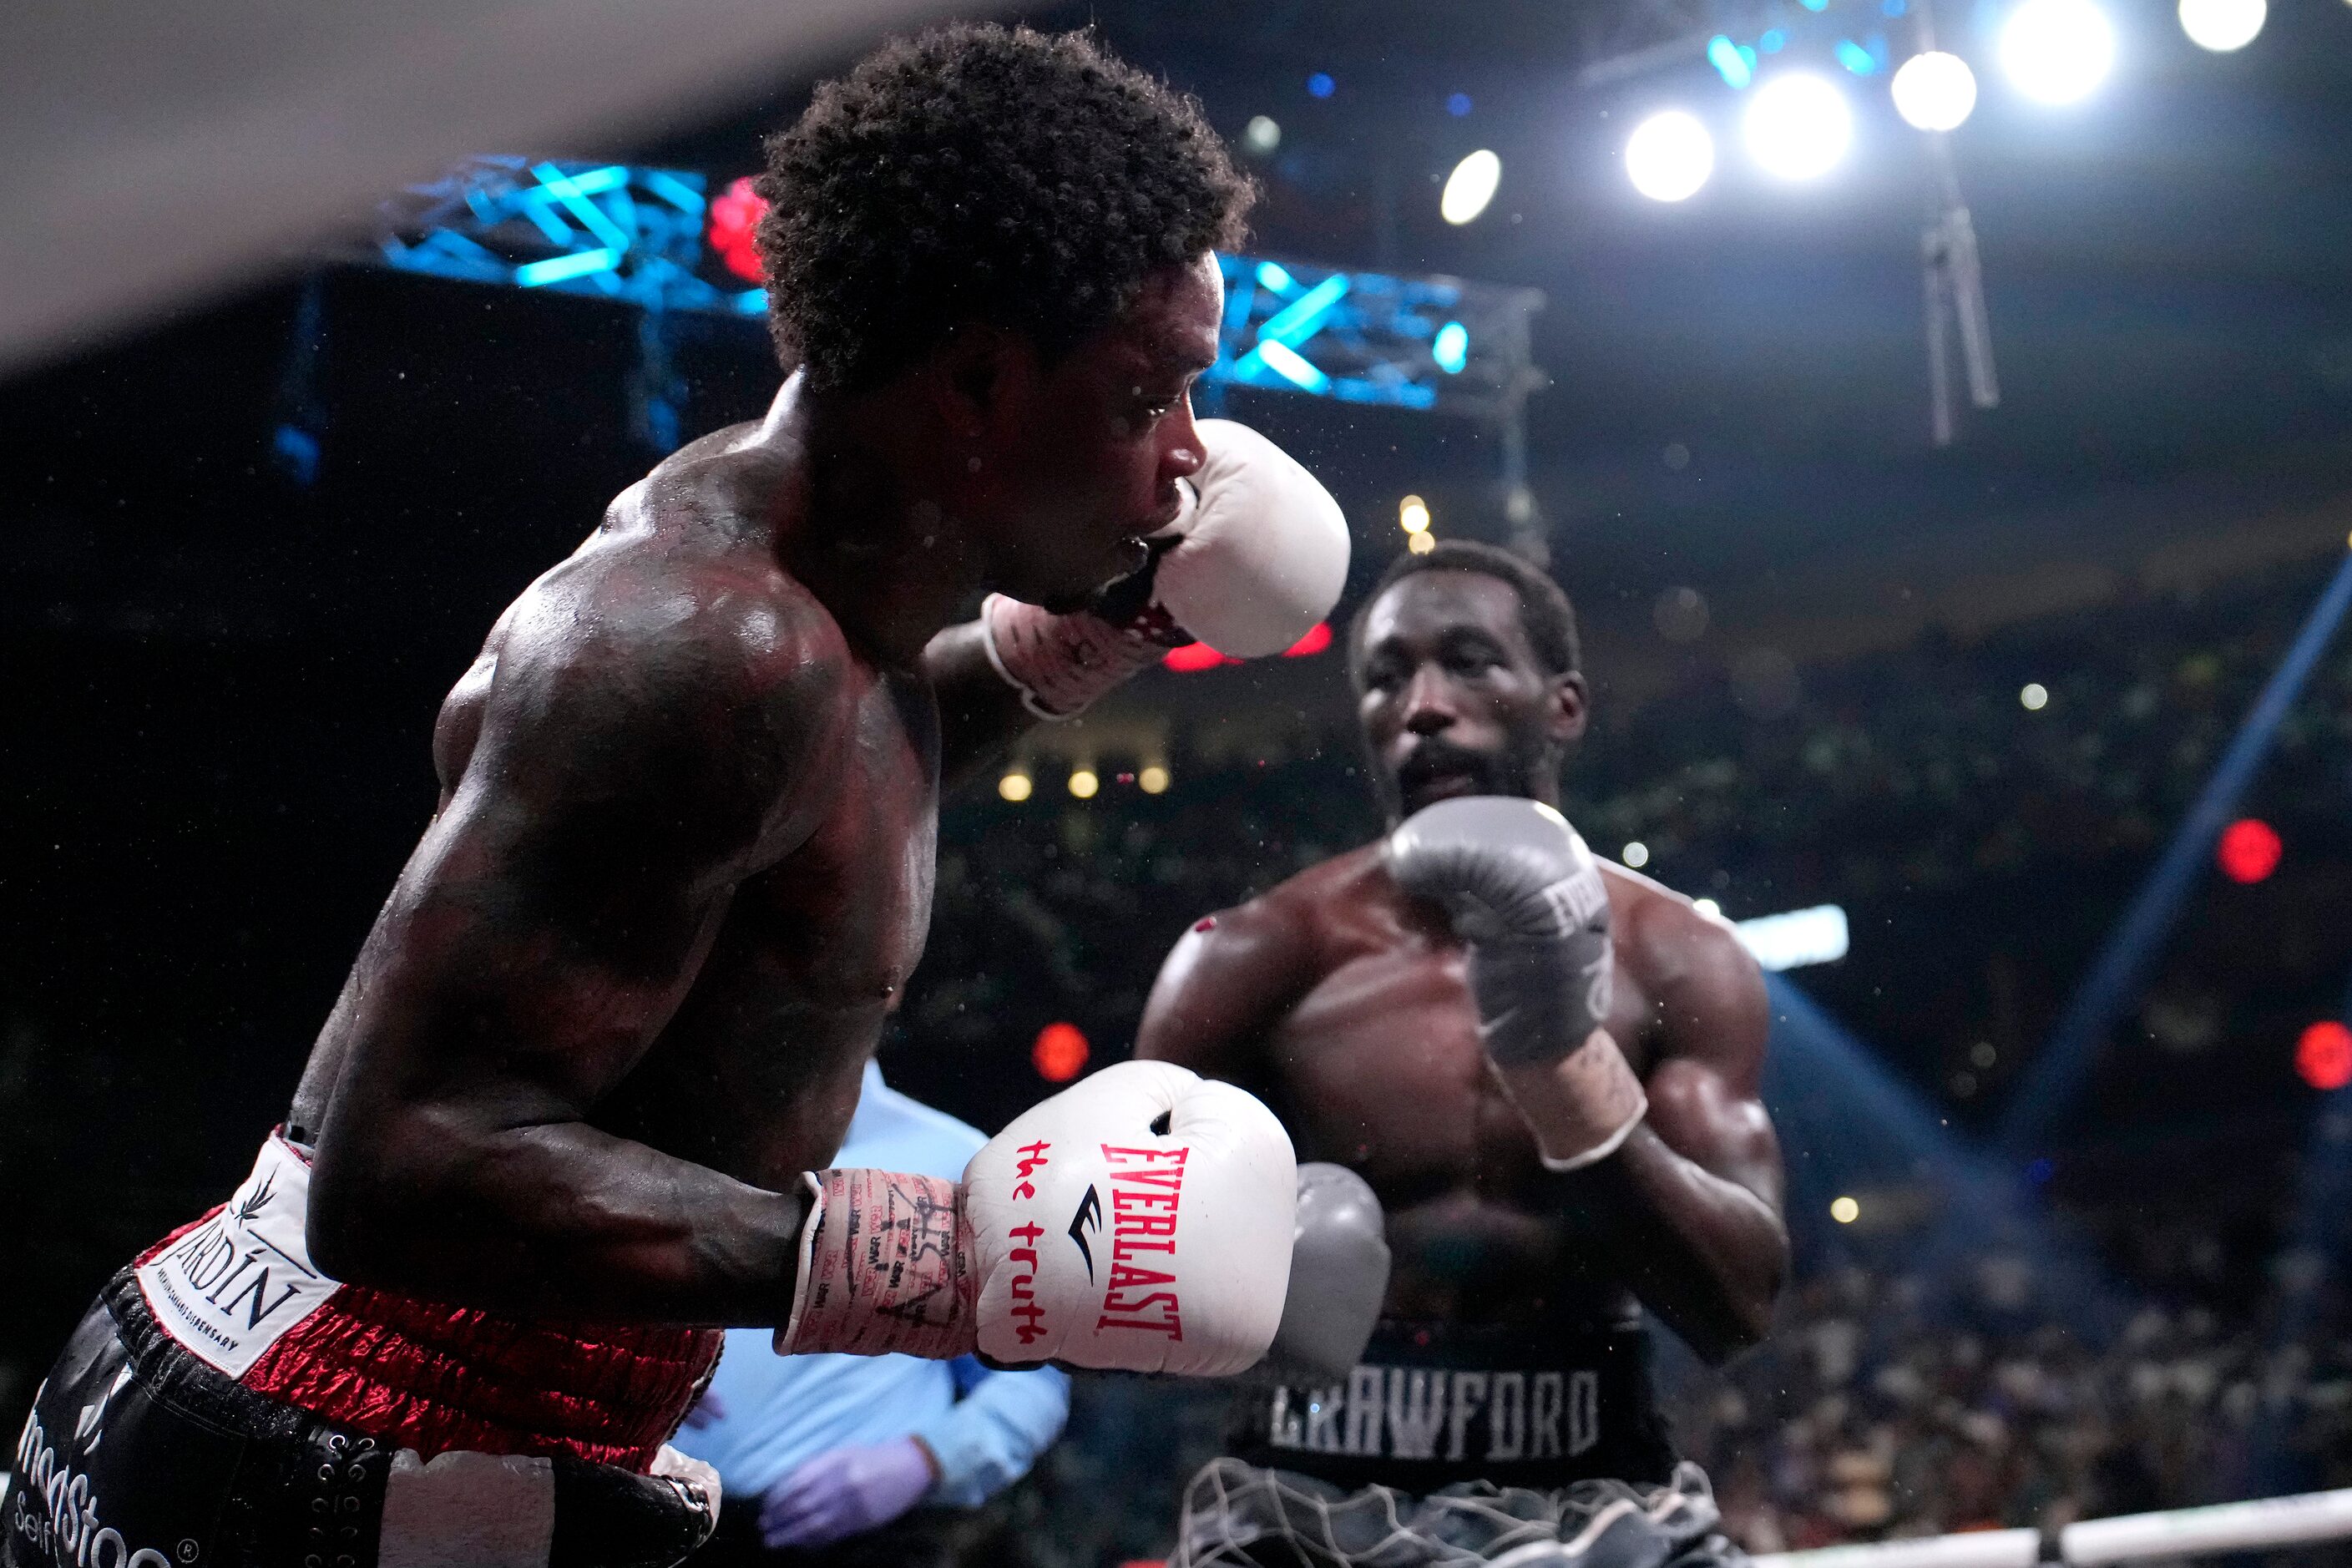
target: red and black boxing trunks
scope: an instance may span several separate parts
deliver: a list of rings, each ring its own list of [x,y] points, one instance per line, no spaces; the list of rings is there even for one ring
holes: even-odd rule
[[[17,1479],[0,1514],[0,1568],[667,1568],[705,1539],[716,1515],[715,1477],[663,1447],[716,1362],[722,1336],[712,1331],[528,1323],[334,1282],[310,1266],[303,1240],[309,1163],[299,1149],[274,1137],[229,1204],[167,1237],[109,1283],[42,1386],[15,1458]]]

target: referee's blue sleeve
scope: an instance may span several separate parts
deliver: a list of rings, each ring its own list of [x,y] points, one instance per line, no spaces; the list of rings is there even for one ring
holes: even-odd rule
[[[1028,1472],[1034,1461],[1061,1434],[1068,1411],[1069,1378],[1058,1369],[1048,1367],[1012,1372],[990,1371],[968,1356],[953,1363],[958,1388],[965,1394],[950,1409],[919,1426],[913,1435],[922,1439],[939,1461],[942,1476],[925,1500],[955,1507],[976,1508]]]

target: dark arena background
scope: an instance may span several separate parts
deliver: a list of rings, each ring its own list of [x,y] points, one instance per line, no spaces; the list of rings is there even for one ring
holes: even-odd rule
[[[1768,1100],[1787,1152],[1797,1273],[1770,1340],[1719,1373],[1664,1356],[1677,1441],[1712,1473],[1729,1533],[1757,1553],[2074,1521],[2352,1485],[2352,6],[2307,0],[2103,0],[2111,63],[2075,10],[2020,40],[2034,0],[1813,0],[1108,1],[1022,14],[1039,27],[1082,27],[1199,100],[1262,187],[1223,363],[1199,400],[1282,441],[1342,502],[1356,552],[1335,627],[1416,537],[1487,539],[1547,558],[1580,613],[1596,713],[1565,807],[1596,849],[1744,921],[1775,973]],[[277,1118],[365,930],[433,808],[432,716],[498,613],[670,445],[762,410],[779,374],[746,279],[728,268],[761,138],[882,35],[879,22],[752,81],[740,71],[665,113],[427,162],[362,192],[236,280],[44,338],[0,368],[0,1429],[16,1431],[56,1348],[113,1268],[230,1190]],[[892,1084],[992,1131],[1064,1080],[1125,1056],[1159,960],[1190,922],[1381,831],[1360,767],[1342,646],[1312,637],[1288,658],[1155,671],[945,805],[930,943],[879,1057]],[[1083,1377],[1066,1436],[1019,1494],[1038,1562],[1091,1567],[1167,1554],[1181,1482],[1217,1437],[1220,1395],[1130,1378]],[[1948,132],[1906,124],[1888,84],[1931,37],[1975,68],[1974,112]],[[1800,65],[1848,116],[1842,153],[1817,104],[1775,124],[1762,93]]]

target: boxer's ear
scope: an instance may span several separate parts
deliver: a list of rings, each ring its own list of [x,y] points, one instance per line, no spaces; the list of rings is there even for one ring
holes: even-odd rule
[[[1005,336],[1002,330],[982,322],[969,322],[953,329],[936,353],[932,368],[934,398],[952,436],[972,440],[985,435],[993,422],[1003,383]]]
[[[977,320],[957,326],[936,353],[934,384],[942,416],[953,435],[967,439],[980,438],[999,427],[1034,379],[1036,356],[1024,336]]]
[[[1552,678],[1547,698],[1547,729],[1553,740],[1562,745],[1573,744],[1583,737],[1589,723],[1589,689],[1581,672],[1572,670]]]

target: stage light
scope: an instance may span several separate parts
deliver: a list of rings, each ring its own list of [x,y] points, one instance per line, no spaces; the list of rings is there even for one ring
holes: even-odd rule
[[[1283,651],[1282,658],[1310,657],[1327,650],[1332,640],[1332,634],[1328,622],[1318,621],[1288,647]]]
[[[2181,0],[2177,12],[2184,31],[2193,43],[2212,52],[2231,52],[2246,46],[2261,32],[2266,18],[2266,0]]]
[[[1037,1073],[1049,1082],[1065,1083],[1075,1079],[1083,1069],[1090,1056],[1090,1045],[1082,1031],[1068,1022],[1054,1022],[1041,1030],[1033,1046],[1032,1060]]]
[[[2263,881],[2275,870],[2283,856],[2283,843],[2277,832],[2266,823],[2255,818],[2245,818],[2231,823],[2218,837],[2215,850],[2217,864],[2227,878],[2244,886]]]
[[[2049,693],[2046,688],[2039,682],[2029,682],[2021,689],[2019,700],[2022,707],[2030,711],[2039,711],[2046,708],[2049,701]]]
[[[1424,534],[1431,526],[1432,515],[1426,504],[1419,495],[1407,495],[1401,500],[1399,513],[1400,526],[1407,534]]]
[[[2337,1020],[2324,1020],[2309,1026],[2299,1037],[2295,1057],[2295,1069],[2304,1081],[2315,1089],[2329,1091],[2340,1089],[2352,1083],[2352,1029]]]
[[[1449,114],[1456,118],[1465,117],[1472,112],[1474,105],[1471,96],[1465,93],[1456,92],[1450,95],[1446,101],[1446,107]]]
[[[1307,89],[1310,95],[1318,99],[1329,99],[1337,89],[1334,78],[1328,73],[1318,71],[1311,74],[1307,80]]]
[[[1727,36],[1719,34],[1709,39],[1706,48],[1706,57],[1730,87],[1736,89],[1745,89],[1752,82],[1754,72],[1754,54],[1736,45]]]
[[[1145,794],[1156,795],[1166,792],[1171,783],[1171,773],[1167,768],[1159,764],[1148,764],[1137,775],[1138,785]]]
[[[1161,661],[1165,668],[1180,673],[1195,672],[1241,661],[1227,656],[1205,642],[1195,641],[1170,649]]]
[[[1870,76],[1878,69],[1878,60],[1868,49],[1850,39],[1837,40],[1832,52],[1839,64],[1851,73],[1859,76]]]
[[[1282,132],[1278,122],[1265,114],[1252,117],[1245,126],[1243,139],[1245,151],[1263,157],[1275,152],[1280,144]]]
[[[1435,547],[1434,536],[1431,533],[1424,531],[1409,535],[1407,547],[1410,553],[1418,555],[1431,552]]]
[[[1466,364],[1468,342],[1468,330],[1461,321],[1447,321],[1433,336],[1432,345],[1432,358],[1448,374],[1459,374]]]
[[[1068,777],[1067,787],[1071,795],[1081,800],[1090,799],[1098,793],[1100,783],[1098,775],[1092,769],[1081,768],[1073,772]]]
[[[1026,773],[1015,771],[1007,773],[999,779],[998,789],[999,795],[1007,802],[1018,804],[1030,798],[1034,789],[1034,783]]]
[[[1850,952],[1850,922],[1843,907],[1831,903],[1737,921],[1733,933],[1762,969],[1775,972],[1840,961]]]
[[[2042,102],[2056,104],[2071,103],[2088,95],[2104,80],[2113,62],[2116,42],[2113,28],[2105,16],[2087,0],[2024,0],[2001,28],[1999,50],[2003,67],[2019,90]]]
[[[1842,1195],[1833,1199],[1830,1205],[1831,1217],[1838,1224],[1848,1225],[1854,1223],[1858,1218],[1861,1211],[1857,1200],[1849,1195]]]
[[[1276,262],[1269,260],[1260,262],[1255,270],[1255,277],[1260,285],[1278,294],[1286,294],[1297,287],[1295,279],[1289,272]]]
[[[1639,868],[1646,865],[1650,858],[1649,852],[1645,845],[1639,841],[1631,841],[1624,846],[1620,858],[1628,868]]]
[[[1750,154],[1769,173],[1786,181],[1815,179],[1835,165],[1847,153],[1852,134],[1851,114],[1843,96],[1826,80],[1811,75],[1794,74],[1777,77],[1759,88],[1743,121]]]
[[[1441,215],[1446,223],[1459,226],[1473,221],[1485,211],[1498,188],[1502,166],[1497,153],[1483,148],[1467,155],[1458,163],[1446,181],[1441,197]]]
[[[1891,94],[1897,111],[1906,122],[1922,131],[1949,132],[1966,121],[1975,106],[1979,90],[1973,72],[1960,58],[1937,50],[1915,56],[1897,69],[1891,82]]]
[[[1672,109],[1651,116],[1639,124],[1626,142],[1624,156],[1628,178],[1639,193],[1653,200],[1668,203],[1683,201],[1705,186],[1714,167],[1713,140],[1703,124],[1687,112]]]
[[[1698,913],[1712,918],[1721,918],[1721,910],[1717,901],[1710,898],[1703,897],[1693,900],[1693,907]]]

